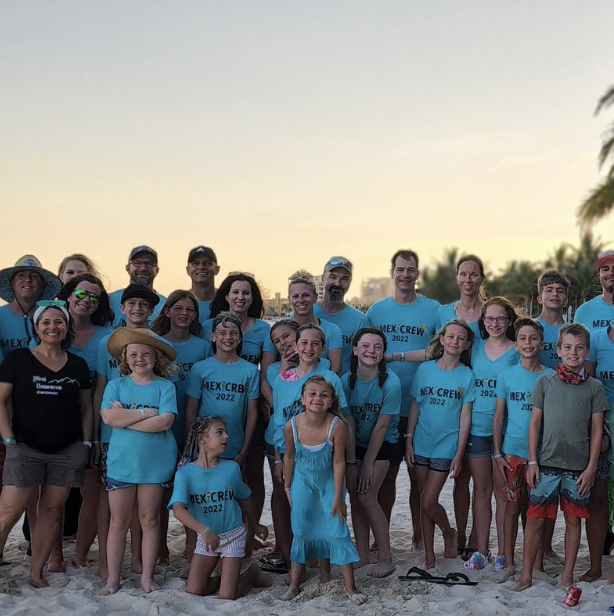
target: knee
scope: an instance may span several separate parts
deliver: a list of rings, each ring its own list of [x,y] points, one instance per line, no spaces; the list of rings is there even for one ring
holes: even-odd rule
[[[9,503],[9,504],[4,503],[0,508],[0,531],[9,532],[19,520],[23,513],[23,511]]]
[[[581,519],[577,517],[573,516],[567,516],[566,514],[565,519],[566,525],[573,528],[580,528],[581,523]]]
[[[62,516],[64,508],[64,503],[58,504],[44,504],[40,503],[38,510],[38,518],[55,519],[59,518]]]
[[[159,525],[160,519],[159,511],[154,512],[152,511],[148,511],[144,512],[139,512],[139,521],[142,528],[154,528]]]

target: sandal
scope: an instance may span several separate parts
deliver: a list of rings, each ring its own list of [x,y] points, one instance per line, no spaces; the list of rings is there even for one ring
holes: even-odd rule
[[[458,585],[466,585],[475,586],[478,582],[469,580],[469,579],[464,573],[450,573],[445,576],[434,576],[428,572],[418,567],[411,567],[405,576],[398,576],[398,579],[404,581],[423,581],[431,583],[451,586]]]
[[[267,572],[283,574],[289,573],[288,563],[282,555],[275,553],[264,554],[259,560],[262,564],[260,565],[260,569]]]
[[[463,568],[470,570],[481,570],[485,568],[487,564],[491,561],[491,556],[490,551],[487,556],[485,556],[476,550],[468,561],[463,564]]]
[[[495,570],[498,574],[504,571],[507,565],[505,556],[504,555],[500,555],[496,557],[494,565]]]

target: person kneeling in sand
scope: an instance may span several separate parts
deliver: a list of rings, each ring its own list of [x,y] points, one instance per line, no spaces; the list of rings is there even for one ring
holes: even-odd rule
[[[555,372],[542,376],[536,383],[531,397],[532,415],[529,430],[529,457],[527,473],[527,483],[530,489],[524,543],[523,573],[511,589],[521,591],[532,585],[533,568],[545,518],[556,519],[559,496],[566,523],[565,564],[561,580],[562,587],[566,588],[573,583],[573,572],[580,541],[580,519],[589,517],[589,499],[600,451],[604,413],[609,407],[602,382],[589,376],[584,364],[588,355],[590,338],[588,330],[579,323],[561,328],[557,345],[558,353],[562,360]]]
[[[186,590],[190,593],[201,596],[212,594],[219,589],[219,598],[233,600],[246,594],[250,587],[269,587],[270,583],[254,563],[241,575],[241,565],[245,552],[247,530],[242,521],[242,513],[246,516],[251,527],[256,528],[256,535],[264,541],[268,535],[268,528],[255,522],[251,502],[251,491],[244,483],[239,465],[233,460],[220,459],[226,449],[228,437],[224,420],[216,416],[205,416],[194,419],[187,439],[182,464],[175,476],[173,493],[169,505],[178,521],[197,534],[196,546],[190,567]],[[221,578],[211,576],[221,557]]]

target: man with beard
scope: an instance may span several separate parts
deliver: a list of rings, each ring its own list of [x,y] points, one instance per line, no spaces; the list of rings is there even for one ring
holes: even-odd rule
[[[586,302],[579,307],[574,316],[574,322],[584,324],[590,332],[613,325],[614,319],[614,313],[612,302],[614,287],[614,250],[607,250],[599,255],[595,263],[595,266],[602,289],[602,294]]]
[[[341,329],[343,343],[342,352],[342,366],[341,375],[349,371],[352,352],[352,342],[354,334],[360,329],[369,326],[369,322],[364,313],[345,303],[344,298],[349,289],[352,279],[352,263],[344,257],[332,257],[325,265],[323,278],[324,288],[324,296],[322,301],[315,304],[313,310],[314,315],[319,318],[333,323]]]
[[[198,300],[199,306],[199,319],[202,323],[210,318],[210,306],[216,292],[215,283],[215,277],[220,270],[215,253],[212,249],[201,245],[191,250],[188,257],[188,263],[186,269],[188,275],[192,281],[191,290]]]
[[[153,288],[153,283],[155,278],[159,272],[157,251],[147,246],[138,246],[130,252],[129,259],[126,269],[130,278],[130,284],[141,284],[150,288],[159,298],[159,302],[148,321],[148,327],[151,327],[151,322],[156,316],[166,301],[166,297],[156,292]],[[112,325],[114,328],[121,327],[126,327],[127,322],[120,308],[122,296],[126,289],[121,289],[109,294],[110,304],[115,314],[115,318]]]

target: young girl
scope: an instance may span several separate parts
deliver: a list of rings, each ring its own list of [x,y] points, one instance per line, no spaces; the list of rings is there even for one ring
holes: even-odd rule
[[[286,452],[284,460],[284,484],[291,510],[291,524],[294,535],[292,543],[290,587],[281,599],[290,600],[300,592],[300,583],[305,573],[307,559],[316,558],[321,559],[320,568],[321,581],[326,582],[330,580],[330,563],[340,566],[347,596],[359,606],[367,600],[366,595],[357,593],[352,563],[360,561],[350,535],[346,521],[347,512],[344,495],[346,428],[339,416],[339,404],[335,389],[329,381],[320,375],[313,375],[303,385],[301,400],[305,410],[290,420],[284,429]]]
[[[253,563],[244,573],[240,575],[242,559],[245,554],[247,532],[242,520],[243,514],[256,529],[256,533],[263,541],[268,536],[268,528],[254,522],[250,490],[243,482],[241,470],[236,462],[219,458],[225,451],[228,441],[224,419],[214,416],[204,416],[196,419],[192,425],[187,441],[182,464],[175,476],[173,494],[169,506],[178,520],[197,534],[197,541],[187,583],[187,592],[202,596],[214,593],[219,587],[219,598],[233,600],[246,594],[251,586],[271,586]],[[211,575],[221,557],[222,561],[221,577],[212,579]]]
[[[474,255],[467,255],[461,257],[458,261],[456,269],[456,280],[460,293],[460,299],[452,303],[440,306],[437,313],[437,328],[439,329],[448,322],[455,319],[462,319],[471,327],[476,337],[480,336],[479,325],[479,320],[485,296],[484,285],[486,279],[482,260]]]
[[[499,556],[503,556],[504,544],[504,535],[503,531],[506,500],[500,473],[493,473],[491,460],[493,435],[493,422],[495,413],[497,378],[502,369],[517,364],[520,356],[514,347],[514,323],[519,316],[510,301],[502,297],[494,297],[484,303],[479,323],[481,337],[471,348],[471,362],[476,380],[476,394],[472,412],[470,435],[465,453],[468,463],[457,477],[454,496],[456,517],[459,534],[459,546],[464,549],[466,561],[465,568],[476,570],[483,569],[489,559],[489,536],[492,517],[491,500],[494,485],[496,507],[496,523],[499,551]],[[466,544],[466,530],[469,508],[469,478],[473,477],[474,491],[474,522],[469,544]]]
[[[415,468],[421,492],[421,516],[426,568],[435,567],[434,536],[435,524],[442,530],[444,541],[444,556],[451,559],[457,556],[457,532],[450,525],[446,511],[438,502],[439,496],[447,477],[456,478],[460,472],[471,423],[471,410],[475,395],[475,379],[469,366],[470,360],[469,349],[473,340],[473,331],[463,320],[454,320],[447,323],[426,349],[427,361],[419,366],[412,387],[413,401],[410,410],[406,439],[406,458],[409,468]]]
[[[354,336],[350,371],[341,378],[348,405],[347,419],[350,426],[350,434],[355,433],[355,458],[352,454],[353,441],[350,445],[350,460],[356,459],[358,463],[358,479],[355,493],[350,493],[352,508],[352,520],[361,566],[370,563],[369,538],[372,529],[378,550],[378,563],[369,575],[379,578],[387,576],[394,571],[390,549],[389,522],[378,500],[378,494],[392,459],[397,463],[396,456],[401,395],[401,387],[399,379],[394,372],[388,370],[384,356],[387,347],[385,335],[377,328],[361,328]]]
[[[126,545],[126,536],[136,501],[143,534],[142,545],[142,566],[141,587],[148,593],[159,588],[154,579],[154,570],[159,549],[160,537],[159,525],[161,504],[164,489],[172,478],[177,459],[177,448],[171,429],[177,411],[175,387],[167,378],[175,371],[172,361],[177,357],[174,349],[165,341],[149,330],[119,328],[108,339],[108,352],[120,361],[120,373],[127,376],[110,381],[105,390],[101,407],[102,418],[112,430],[107,459],[107,487],[111,517],[107,545],[108,575],[107,582],[100,595],[116,594],[120,587],[120,573]]]

